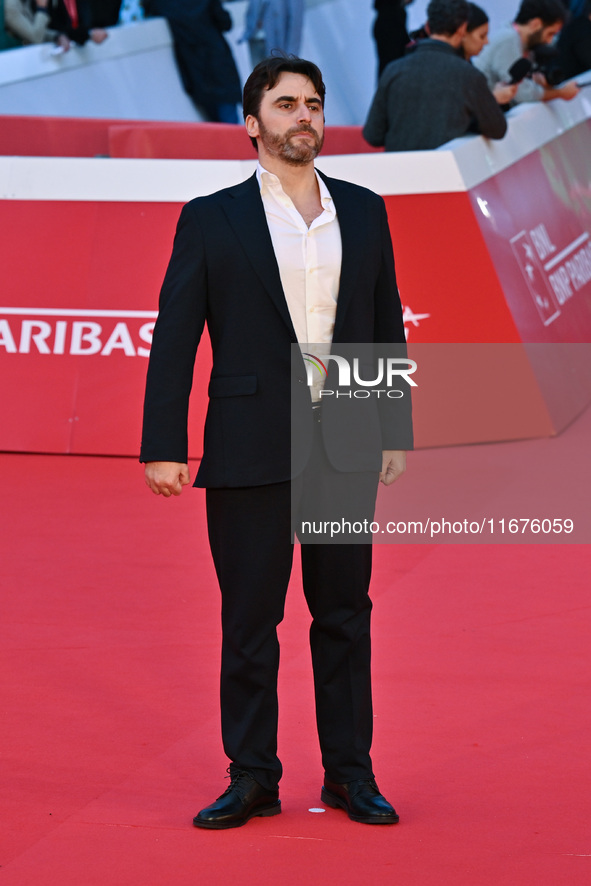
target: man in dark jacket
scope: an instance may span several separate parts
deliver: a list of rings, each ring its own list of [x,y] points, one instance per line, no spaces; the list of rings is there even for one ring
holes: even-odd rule
[[[230,47],[222,34],[232,28],[231,16],[222,6],[220,0],[150,0],[149,13],[167,18],[173,35],[176,60],[184,88],[205,118],[212,122],[238,123],[237,105],[241,100],[241,88],[239,76]]]
[[[413,0],[374,0],[374,7],[376,11],[376,18],[374,24],[373,31],[378,57],[378,77],[381,75],[387,64],[404,56],[406,46],[409,42],[409,36],[407,32],[407,21],[406,6]]]
[[[370,668],[370,619],[371,531],[353,538],[351,526],[331,544],[328,532],[314,539],[303,524],[310,500],[328,507],[338,519],[360,503],[371,523],[379,478],[388,487],[405,469],[405,450],[412,447],[409,394],[397,391],[391,400],[380,382],[381,396],[353,397],[351,382],[334,375],[335,361],[363,345],[365,378],[377,379],[375,355],[404,347],[405,337],[385,205],[380,196],[356,185],[324,176],[313,167],[324,137],[324,83],[314,63],[292,57],[272,57],[258,64],[243,89],[246,131],[257,146],[259,166],[249,180],[187,204],[181,213],[172,256],[161,293],[147,380],[141,460],[146,463],[146,482],[152,491],[169,499],[190,482],[187,461],[187,411],[196,351],[206,321],[213,351],[203,455],[195,484],[206,488],[209,540],[222,595],[221,711],[224,748],[230,762],[230,786],[216,801],[199,812],[193,823],[202,828],[234,828],[255,817],[281,813],[278,785],[283,770],[277,752],[279,642],[276,629],[281,620],[294,555],[292,515],[301,545],[303,587],[313,620],[310,631],[318,730],[325,776],[321,802],[344,809],[352,820],[369,824],[396,824],[398,815],[376,786],[370,754],[373,723]],[[319,366],[317,345],[326,349],[329,371],[307,374],[304,357]]]
[[[380,80],[363,132],[365,138],[373,147],[385,146],[386,151],[403,151],[433,149],[453,139],[471,132],[497,139],[504,137],[507,127],[506,120],[483,75],[456,53],[466,32],[468,16],[468,3],[463,0],[432,0],[427,11],[431,38],[419,43],[413,52],[387,66]]]

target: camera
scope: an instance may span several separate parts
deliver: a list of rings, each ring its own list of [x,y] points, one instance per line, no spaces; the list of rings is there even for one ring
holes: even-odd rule
[[[533,60],[532,72],[540,72],[545,78],[548,86],[555,87],[562,83],[565,78],[558,61],[559,52],[554,46],[542,44],[537,46],[532,50]]]

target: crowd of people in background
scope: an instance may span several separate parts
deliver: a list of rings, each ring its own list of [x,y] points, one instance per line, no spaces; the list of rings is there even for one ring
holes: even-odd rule
[[[106,28],[151,16],[161,16],[167,19],[172,34],[176,61],[183,86],[203,118],[211,122],[238,123],[238,105],[241,101],[241,82],[231,48],[224,36],[232,27],[232,17],[220,0],[4,0],[4,27],[14,42],[7,46],[54,42],[56,53],[67,52],[73,43],[83,45],[90,40],[99,45],[109,36]],[[249,0],[246,11],[245,30],[241,39],[248,42],[252,67],[276,49],[288,54],[298,55],[302,36],[305,0]]]
[[[69,50],[72,43],[83,45],[89,40],[100,45],[107,37],[106,27],[118,23],[120,0],[4,0],[4,24],[9,33],[24,45],[54,41],[57,51],[65,52]]]
[[[431,0],[427,8],[427,20],[421,28],[409,34],[406,30],[406,8],[412,0],[374,0],[377,14],[374,32],[378,54],[379,83],[363,130],[364,137],[371,145],[391,151],[432,149],[471,132],[495,139],[502,138],[507,130],[504,112],[518,103],[556,99],[571,100],[579,94],[579,87],[573,78],[591,68],[591,0],[573,0],[571,10],[560,0],[522,0],[513,22],[489,37],[489,22],[486,10],[466,0]],[[385,14],[398,29],[397,38],[389,31],[390,44],[384,42]]]
[[[378,59],[378,86],[363,131],[368,143],[394,150],[431,149],[470,131],[501,139],[507,128],[504,112],[519,102],[573,99],[580,90],[573,78],[591,68],[591,0],[523,0],[512,23],[490,36],[488,14],[479,6],[466,0],[430,0],[425,25],[409,34],[407,27],[407,8],[414,0],[373,0],[376,14],[373,31]],[[56,52],[67,52],[72,44],[101,43],[108,37],[107,27],[152,15],[167,18],[174,41],[175,56],[183,86],[204,119],[214,122],[237,123],[242,84],[231,48],[224,35],[232,28],[232,17],[220,0],[3,0],[5,29],[22,44],[54,42]],[[242,40],[248,42],[252,66],[275,51],[299,56],[305,12],[305,0],[248,0]]]
[[[491,138],[503,138],[507,128],[505,116],[482,74],[466,61],[462,43],[467,34],[468,4],[465,0],[431,0],[428,9],[428,37],[417,41],[410,52],[387,65],[382,74],[363,132],[365,138],[372,146],[384,146],[387,151],[425,150],[434,148],[469,131],[476,131]]]
[[[513,24],[495,34],[476,64],[485,75],[489,84],[509,78],[512,65],[520,58],[524,58],[531,63],[531,70],[536,72],[532,77],[524,76],[518,83],[513,102],[545,101],[555,98],[567,100],[574,98],[579,92],[575,82],[570,82],[562,86],[557,85],[563,78],[562,72],[555,75],[557,58],[548,52],[548,47],[557,38],[565,23],[566,13],[560,0],[523,0]]]

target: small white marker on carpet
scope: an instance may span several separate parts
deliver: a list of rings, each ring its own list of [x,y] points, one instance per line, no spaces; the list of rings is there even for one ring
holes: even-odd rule
[[[324,808],[316,807],[312,807],[307,810],[311,813],[324,813],[325,809]]]

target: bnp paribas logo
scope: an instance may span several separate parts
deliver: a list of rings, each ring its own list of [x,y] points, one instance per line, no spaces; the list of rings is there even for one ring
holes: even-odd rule
[[[368,366],[364,364],[362,373],[361,362],[359,358],[348,359],[338,354],[325,355],[321,358],[309,352],[302,352],[305,365],[307,382],[309,387],[325,383],[328,376],[327,363],[334,362],[337,368],[338,390],[323,387],[319,397],[342,397],[364,399],[374,396],[383,396],[398,400],[404,396],[406,390],[394,386],[404,382],[409,387],[417,387],[417,382],[411,377],[417,369],[417,362],[405,357],[380,357],[371,369],[373,377],[367,378]]]

